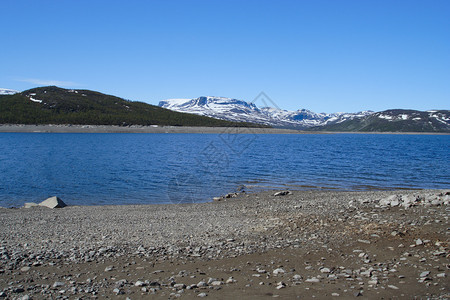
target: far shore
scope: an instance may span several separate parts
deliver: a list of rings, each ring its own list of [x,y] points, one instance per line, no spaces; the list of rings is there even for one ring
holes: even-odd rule
[[[337,134],[341,133],[364,134],[409,134],[432,135],[449,135],[450,133],[438,132],[338,132],[316,131],[308,131],[291,129],[273,128],[260,128],[238,127],[202,127],[180,126],[162,126],[156,125],[148,126],[136,125],[126,126],[104,125],[37,125],[11,124],[0,124],[0,132],[11,133],[193,133],[216,134],[226,133],[229,134]]]

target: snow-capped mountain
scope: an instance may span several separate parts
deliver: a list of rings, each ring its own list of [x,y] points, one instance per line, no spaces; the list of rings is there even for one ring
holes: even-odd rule
[[[316,130],[339,131],[355,131],[372,132],[376,131],[381,132],[450,132],[450,110],[434,110],[424,111],[397,109],[392,109],[374,113],[370,115],[359,118],[349,119],[342,122],[329,124],[318,128],[313,128]]]
[[[240,100],[221,97],[201,97],[194,99],[171,99],[160,101],[159,106],[175,111],[195,114],[233,121],[257,123],[277,127],[292,128],[296,128],[300,129],[340,122],[351,119],[366,116],[374,112],[367,111],[356,113],[335,113],[331,114],[323,113],[315,113],[305,109],[294,111],[289,111],[271,107],[258,108],[254,103],[250,103]]]
[[[0,88],[0,95],[11,95],[19,93],[19,91],[8,89]]]

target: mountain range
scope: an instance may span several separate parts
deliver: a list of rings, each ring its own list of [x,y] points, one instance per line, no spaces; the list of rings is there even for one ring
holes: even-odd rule
[[[443,132],[450,133],[450,110],[436,110],[422,111],[399,109],[386,110],[381,112],[365,111],[354,113],[317,113],[304,109],[289,111],[272,107],[258,107],[254,104],[241,100],[222,97],[201,97],[193,99],[172,99],[160,101],[158,106],[136,101],[130,101],[110,95],[88,90],[77,90],[60,88],[53,86],[36,88],[21,92],[8,89],[0,89],[0,124],[66,124],[101,125],[155,125],[220,127],[227,126],[250,127],[266,127],[287,128],[316,131],[371,132]]]
[[[379,112],[365,111],[354,113],[317,113],[304,109],[289,111],[271,107],[258,108],[255,104],[235,99],[220,97],[200,97],[193,99],[172,99],[160,101],[159,106],[176,111],[212,117],[225,120],[257,123],[275,127],[319,131],[356,131],[369,132],[378,131],[401,132],[450,132],[450,110],[439,110],[421,111],[396,109]]]

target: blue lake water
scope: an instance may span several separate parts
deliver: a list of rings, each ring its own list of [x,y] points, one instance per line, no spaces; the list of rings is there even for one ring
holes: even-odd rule
[[[0,207],[20,206],[25,202],[39,202],[50,196],[57,195],[70,205],[143,204],[201,202],[209,201],[214,197],[243,187],[248,191],[277,188],[304,189],[325,188],[329,189],[352,190],[410,188],[450,188],[450,135],[374,135],[368,134],[240,135],[225,132],[220,134],[116,134],[0,133]]]

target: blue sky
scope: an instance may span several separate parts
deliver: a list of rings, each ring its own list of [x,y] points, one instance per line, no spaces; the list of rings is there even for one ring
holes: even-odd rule
[[[169,98],[194,98],[205,95],[230,97],[251,101],[263,90],[279,108],[291,110],[304,108],[319,112],[373,110],[377,111],[391,108],[432,109],[450,109],[450,0],[400,1],[366,0],[254,1],[214,0],[162,1],[0,0],[0,7],[0,87],[21,90],[46,85],[56,85],[68,88],[89,89],[154,104]]]

